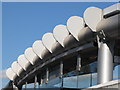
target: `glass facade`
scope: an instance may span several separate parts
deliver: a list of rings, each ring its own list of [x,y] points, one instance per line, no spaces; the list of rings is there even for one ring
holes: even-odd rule
[[[92,62],[94,63],[91,63],[88,65],[82,67],[80,72],[76,71],[76,70],[63,75],[63,78],[57,77],[56,78],[52,78],[47,82],[49,83],[44,83],[39,85],[37,82],[37,87],[35,88],[87,88],[92,86],[97,85],[97,62]],[[120,65],[117,65],[115,64],[113,72],[113,80],[116,80],[120,79],[120,75],[119,71],[120,69]],[[30,84],[28,84],[27,87],[32,88],[34,87],[34,83]],[[53,75],[55,74],[54,72],[56,71],[53,72],[49,75]],[[23,88],[25,88],[25,85],[23,85]],[[58,73],[56,75],[58,76]],[[58,72],[58,68],[57,71]]]

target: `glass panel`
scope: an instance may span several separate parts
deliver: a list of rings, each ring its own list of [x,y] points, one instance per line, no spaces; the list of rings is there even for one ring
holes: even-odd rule
[[[58,77],[59,73],[59,69],[55,69],[52,73],[51,71],[49,75],[49,79],[48,83],[45,83],[45,75],[43,76],[44,80],[44,82],[41,86],[40,84],[40,88],[58,88],[62,87],[67,88],[87,88],[89,87],[97,84],[97,72],[96,74],[97,68],[97,62],[94,62],[90,64],[85,66],[81,67],[81,71],[79,72],[75,70],[76,71],[72,71],[63,75],[63,78],[60,78]],[[32,86],[34,87],[34,83]]]
[[[92,86],[97,85],[97,73],[92,73]]]
[[[41,85],[40,84],[40,88],[50,88],[61,87],[61,80],[58,76],[57,78],[51,80],[47,83],[45,83]]]
[[[63,78],[63,87],[68,88],[76,88],[77,84],[77,76],[73,76],[71,77],[67,77]]]
[[[97,83],[97,72],[96,74],[97,70],[97,62],[94,62],[90,64],[82,67],[80,72],[76,71],[73,71],[68,73],[64,75],[63,82],[63,87],[68,88],[85,88],[89,87],[93,85],[96,85]]]
[[[34,83],[30,83],[32,84],[27,84],[27,88],[34,88]]]
[[[120,65],[118,65],[114,67],[113,74],[113,80],[115,80],[120,79]]]

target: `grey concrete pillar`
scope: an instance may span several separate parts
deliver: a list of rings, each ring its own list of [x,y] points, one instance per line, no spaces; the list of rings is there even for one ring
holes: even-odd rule
[[[100,45],[98,53],[98,84],[105,83],[111,81],[113,77],[113,43],[115,43],[110,41],[110,43],[105,41],[101,41],[100,44]]]

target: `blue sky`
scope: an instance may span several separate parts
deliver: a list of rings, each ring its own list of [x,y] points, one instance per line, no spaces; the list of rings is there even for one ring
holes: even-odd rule
[[[36,40],[40,40],[45,33],[48,32],[52,32],[53,29],[56,25],[61,24],[66,24],[67,19],[72,16],[80,16],[82,17],[84,12],[87,7],[92,6],[98,7],[102,9],[111,5],[115,3],[94,3],[96,2],[89,3],[91,2],[85,3],[80,2],[72,3],[64,3],[66,2],[60,3],[51,3],[53,2],[45,3],[41,2],[37,3],[31,3],[27,2],[21,3],[10,3],[6,2],[2,3],[3,7],[2,8],[2,25],[3,23],[2,32],[2,46],[3,44],[2,51],[2,70],[4,70],[10,67],[13,61],[17,60],[17,57],[22,54],[23,54],[25,49],[32,46],[33,42]]]

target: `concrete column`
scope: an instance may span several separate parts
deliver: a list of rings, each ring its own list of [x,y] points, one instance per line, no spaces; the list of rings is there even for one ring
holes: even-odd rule
[[[100,45],[98,53],[98,84],[105,83],[111,81],[113,78],[113,45],[114,47],[113,43],[115,43],[109,40],[109,42],[103,41],[100,42]]]

